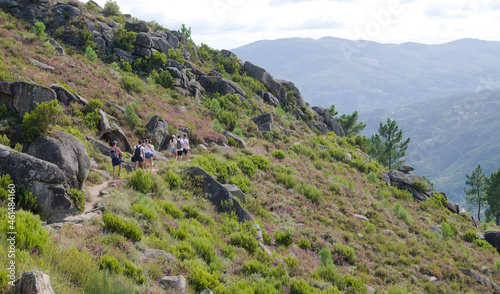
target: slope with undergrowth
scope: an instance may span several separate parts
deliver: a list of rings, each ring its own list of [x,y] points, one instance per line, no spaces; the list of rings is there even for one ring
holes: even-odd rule
[[[59,231],[42,225],[38,216],[26,211],[18,211],[16,223],[19,241],[16,252],[18,268],[26,271],[37,269],[49,274],[55,293],[144,293],[176,293],[175,289],[165,290],[158,281],[163,277],[183,275],[187,280],[187,293],[198,293],[207,288],[217,293],[362,293],[372,290],[382,293],[490,293],[489,288],[462,274],[458,268],[481,270],[484,265],[490,270],[490,281],[500,281],[500,268],[496,251],[487,243],[475,237],[475,233],[497,228],[490,223],[474,229],[466,215],[451,214],[443,206],[443,199],[437,196],[428,201],[416,203],[410,193],[387,186],[382,180],[382,167],[365,156],[354,140],[338,137],[332,133],[318,135],[303,122],[295,120],[289,113],[256,100],[254,109],[241,104],[234,96],[213,95],[200,102],[158,85],[150,79],[139,78],[101,60],[91,61],[80,51],[67,47],[68,55],[63,56],[52,53],[50,47],[31,33],[31,26],[3,13],[0,22],[1,53],[0,75],[2,81],[25,80],[48,86],[57,83],[86,98],[116,117],[127,135],[133,141],[148,135],[144,127],[152,115],[159,115],[167,121],[173,133],[179,127],[189,127],[194,145],[206,142],[226,128],[243,136],[248,148],[209,146],[208,150],[194,147],[191,161],[157,163],[158,173],[146,173],[140,170],[124,176],[125,180],[115,182],[110,194],[101,200],[108,205],[102,217],[78,226],[65,226]],[[241,204],[254,218],[254,222],[238,223],[235,216],[219,212],[203,197],[200,187],[181,176],[181,171],[195,164],[213,175],[219,182],[236,184],[247,195]],[[97,131],[90,110],[69,104],[55,126],[84,140],[84,135],[96,137]],[[259,133],[251,119],[258,107],[273,114],[276,125],[292,130],[288,135],[279,132]],[[9,139],[12,146],[23,141],[15,135],[16,116],[8,114],[1,119],[2,131]],[[241,85],[250,96],[264,86],[252,79],[225,73]],[[89,154],[97,163],[96,170],[110,170],[109,160],[87,144]],[[160,249],[172,254],[175,258],[154,258],[145,254],[147,248]],[[100,172],[91,171],[83,190],[103,182]],[[29,57],[50,65],[56,70],[42,71],[31,64]],[[269,250],[268,254],[258,245],[256,224],[260,225],[263,243]],[[7,231],[6,208],[1,208],[1,231]],[[217,62],[206,60],[203,70],[221,69]],[[5,234],[1,235],[0,256],[7,256]],[[2,270],[0,280],[2,290],[7,286],[6,271]],[[130,92],[124,77],[136,80]],[[126,115],[116,110],[115,105],[127,107]],[[110,69],[121,71],[122,79],[112,74]],[[2,188],[10,182],[4,175]],[[2,259],[4,270],[8,259]]]

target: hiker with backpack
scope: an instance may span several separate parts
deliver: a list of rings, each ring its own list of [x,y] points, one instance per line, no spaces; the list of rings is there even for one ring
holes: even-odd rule
[[[132,158],[132,162],[136,163],[135,164],[135,169],[136,171],[140,162],[141,169],[143,166],[145,155],[143,144],[143,140],[139,140],[138,145],[134,146],[134,155]]]
[[[175,135],[172,135],[172,137],[169,143],[169,146],[171,154],[172,159],[176,159],[176,144]]]
[[[145,139],[145,144],[144,148],[145,156],[145,165],[146,171],[148,168],[148,164],[152,173],[153,165],[154,147],[151,143],[150,139]]]
[[[189,159],[188,155],[190,147],[189,145],[189,141],[185,133],[182,140],[183,144],[183,152],[186,158],[187,161]]]
[[[122,153],[119,147],[117,147],[117,141],[113,141],[112,144],[113,144],[111,149],[110,154],[112,160],[113,170],[113,179],[117,179],[115,177],[115,169],[117,165],[119,169],[117,177],[119,180],[122,166]]]
[[[176,143],[176,147],[177,153],[176,160],[182,160],[183,156],[183,143],[181,139],[180,135],[178,135]]]

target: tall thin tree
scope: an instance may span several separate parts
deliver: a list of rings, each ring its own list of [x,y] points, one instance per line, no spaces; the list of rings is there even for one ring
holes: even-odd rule
[[[466,198],[467,203],[473,207],[478,207],[478,219],[480,222],[481,205],[486,204],[487,200],[484,196],[487,187],[486,176],[483,171],[479,164],[473,171],[471,175],[467,174],[466,175],[467,180],[466,180],[465,184],[471,188],[464,188],[464,192],[468,195]]]
[[[485,214],[494,217],[497,225],[500,225],[500,167],[498,170],[492,173],[489,177],[487,181],[486,197],[487,203],[489,206]]]
[[[388,118],[386,124],[382,124],[381,122],[378,130],[378,134],[373,135],[370,139],[371,141],[371,146],[369,152],[370,155],[378,160],[382,164],[390,169],[400,166],[404,163],[404,159],[402,159],[406,154],[410,138],[403,140],[403,132],[399,128],[395,120]]]

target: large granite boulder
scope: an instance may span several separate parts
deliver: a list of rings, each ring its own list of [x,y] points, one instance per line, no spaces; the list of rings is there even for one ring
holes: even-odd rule
[[[306,104],[301,95],[299,90],[295,85],[293,82],[282,80],[277,79],[277,81],[281,83],[285,88],[286,89],[293,92],[294,94],[296,105],[298,107],[304,107],[307,105]]]
[[[220,93],[221,95],[232,94],[238,94],[244,97],[246,94],[237,84],[229,80],[215,76],[210,76],[206,75],[200,77],[198,81],[203,88],[207,91],[213,93]]]
[[[323,124],[327,126],[328,131],[333,131],[336,135],[341,137],[345,136],[344,130],[342,128],[339,122],[330,114],[328,110],[322,107],[317,106],[312,108],[318,115],[318,121]]]
[[[432,189],[427,183],[425,179],[419,176],[412,174],[410,174],[396,170],[391,170],[387,172],[387,176],[390,180],[391,185],[396,187],[400,189],[405,189],[412,193],[415,199],[421,201],[428,200],[432,194]],[[416,181],[424,182],[427,187],[426,191],[421,191],[415,188],[412,184]]]
[[[56,27],[60,27],[64,26],[68,22],[75,21],[82,16],[82,11],[78,8],[63,2],[57,2],[56,5],[51,8],[51,12],[55,28]]]
[[[88,105],[88,101],[84,98],[76,94],[71,93],[63,87],[62,87],[58,85],[54,84],[50,86],[50,88],[55,91],[57,99],[59,103],[67,106],[68,105],[72,103],[77,103],[85,106]]]
[[[276,128],[273,124],[273,117],[271,113],[265,113],[258,116],[252,118],[252,121],[258,126],[258,130],[262,132],[271,132],[272,130]]]
[[[155,146],[155,150],[160,151],[168,148],[169,135],[168,130],[168,123],[157,115],[154,115],[151,119],[147,125],[146,124],[146,129],[151,135],[152,144]]]
[[[448,210],[455,214],[459,214],[460,212],[459,206],[458,204],[454,204],[448,201],[447,200],[446,206]]]
[[[48,38],[47,40],[50,44],[54,46],[56,52],[62,55],[65,55],[65,51],[63,47],[55,40],[52,38]]]
[[[172,288],[177,290],[183,293],[186,289],[187,283],[186,279],[181,275],[177,276],[166,276],[161,279],[160,278],[159,284],[164,286],[167,289]]]
[[[16,187],[25,187],[30,190],[37,199],[37,207],[42,211],[58,213],[58,212],[67,213],[75,213],[76,209],[68,195],[65,186],[65,176],[62,170],[54,164],[37,158],[27,154],[16,151],[6,146],[0,144],[0,172],[9,174]]]
[[[237,144],[238,142],[238,147],[243,148],[247,148],[246,144],[243,139],[239,136],[235,134],[229,133],[231,132],[224,131],[223,133],[226,138],[232,138]]]
[[[266,70],[247,61],[244,65],[244,71],[248,76],[253,78],[263,83],[271,92],[275,93],[276,97],[281,101],[285,101],[286,97],[286,91],[283,85],[277,80],[270,75]]]
[[[500,286],[493,282],[488,279],[476,271],[471,269],[459,268],[459,271],[475,280],[481,285],[492,289],[495,291],[500,291]]]
[[[23,273],[22,277],[15,282],[16,292],[14,293],[29,294],[33,293],[40,294],[55,294],[54,290],[52,289],[50,281],[50,277],[46,274],[40,271],[31,271]]]
[[[146,33],[140,32],[142,33],[138,33],[135,41],[134,44],[141,47],[148,48],[148,49],[152,47],[153,43],[152,38]]]
[[[131,31],[138,33],[144,32],[145,33],[149,31],[149,27],[145,21],[140,21],[142,20],[137,21],[134,21],[130,20],[125,23],[125,29]]]
[[[122,151],[127,152],[133,152],[132,146],[127,137],[123,131],[119,126],[115,124],[111,124],[111,126],[100,133],[99,138],[101,140],[103,140],[107,142],[111,145],[112,141],[117,141],[117,145]]]
[[[9,107],[14,107],[18,112],[20,117],[23,118],[25,113],[28,113],[35,109],[37,103],[46,102],[57,99],[56,93],[51,89],[34,83],[22,82],[0,82],[0,103],[5,104]]]
[[[228,189],[218,182],[210,175],[198,166],[193,166],[181,172],[187,176],[189,180],[194,182],[200,185],[203,193],[208,200],[216,207],[219,212],[225,212],[229,213],[234,212],[238,218],[239,222],[253,221],[252,217],[231,194]],[[232,202],[231,207],[226,207],[223,203],[227,203]]]
[[[496,248],[499,253],[500,253],[500,232],[498,231],[486,231],[484,235],[485,240],[489,243],[494,247]]]
[[[265,92],[262,97],[265,102],[275,107],[280,106],[281,104],[281,103],[273,94],[269,92]]]
[[[81,189],[84,182],[90,170],[90,160],[85,145],[77,138],[72,135],[59,131],[53,131],[50,135],[37,137],[29,146],[26,153],[33,156],[56,165],[62,170],[65,176],[67,185],[68,183],[70,187],[77,189]]]

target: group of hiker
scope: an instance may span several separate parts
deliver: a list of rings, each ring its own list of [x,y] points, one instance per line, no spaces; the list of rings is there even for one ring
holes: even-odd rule
[[[148,138],[143,140],[139,140],[138,145],[133,146],[134,154],[131,160],[135,165],[136,170],[139,166],[143,169],[153,171],[153,162],[155,149],[154,146]],[[171,158],[177,160],[189,159],[188,155],[190,148],[189,141],[185,133],[182,139],[179,134],[176,139],[175,135],[172,135],[169,144]],[[117,145],[117,141],[113,141],[111,151],[110,150],[113,169],[113,179],[119,179],[122,166],[124,160],[121,149]],[[118,165],[118,173],[116,178],[115,176],[115,169]]]

